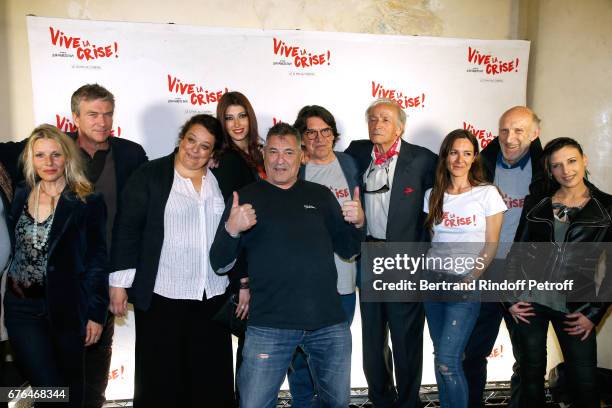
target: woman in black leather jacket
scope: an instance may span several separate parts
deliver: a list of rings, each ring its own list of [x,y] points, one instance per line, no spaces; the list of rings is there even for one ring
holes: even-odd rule
[[[574,280],[570,291],[524,291],[517,296],[509,310],[517,323],[513,338],[514,346],[520,349],[521,407],[545,407],[544,390],[544,378],[546,366],[546,341],[549,322],[553,325],[566,362],[574,405],[582,407],[600,407],[596,378],[597,352],[595,328],[605,314],[608,304],[602,294],[609,292],[609,278],[599,288],[597,282],[598,267],[603,259],[607,259],[606,266],[612,265],[612,253],[602,257],[612,238],[612,196],[600,191],[585,179],[587,159],[578,143],[571,138],[556,138],[545,146],[542,157],[548,177],[546,194],[527,197],[515,241],[532,243],[515,245],[509,257],[508,272],[512,278],[534,278],[536,273],[538,281],[559,282]]]

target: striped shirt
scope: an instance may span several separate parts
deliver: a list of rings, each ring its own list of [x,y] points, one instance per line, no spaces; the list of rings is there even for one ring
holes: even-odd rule
[[[228,285],[228,277],[215,274],[209,263],[209,251],[225,206],[216,178],[209,170],[203,178],[200,192],[196,191],[190,179],[182,177],[175,169],[173,184],[164,211],[164,237],[154,289],[154,293],[172,299],[186,299],[201,300],[205,292],[207,298],[222,294]],[[135,273],[135,268],[110,273],[110,287],[131,287]]]

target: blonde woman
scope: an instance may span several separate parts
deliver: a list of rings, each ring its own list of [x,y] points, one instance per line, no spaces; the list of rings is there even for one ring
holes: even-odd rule
[[[14,245],[13,260],[8,272],[7,291],[5,298],[6,324],[10,340],[18,363],[30,385],[38,387],[71,387],[68,406],[77,407],[83,406],[83,354],[85,346],[98,342],[108,306],[108,267],[105,235],[106,209],[101,195],[92,193],[93,188],[86,178],[78,149],[70,138],[51,125],[42,125],[33,130],[21,158],[24,168],[25,184],[17,189],[11,210],[10,229]]]

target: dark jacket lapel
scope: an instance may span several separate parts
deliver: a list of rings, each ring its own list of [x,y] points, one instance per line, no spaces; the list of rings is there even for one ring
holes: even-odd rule
[[[128,168],[127,164],[130,163],[130,158],[125,155],[125,151],[122,149],[117,147],[113,137],[109,137],[109,144],[111,148],[112,158],[115,164],[116,190],[118,197],[123,189],[124,185],[130,175],[126,173]]]
[[[395,213],[401,209],[399,203],[403,195],[403,188],[409,184],[410,184],[408,179],[412,163],[413,153],[409,144],[402,140],[399,154],[395,168],[392,186],[387,223],[387,231],[390,231],[390,224],[394,222],[396,215]]]
[[[49,258],[55,247],[69,224],[71,219],[74,215],[80,199],[72,192],[66,188],[61,195],[56,208],[52,226],[49,234],[48,253]]]

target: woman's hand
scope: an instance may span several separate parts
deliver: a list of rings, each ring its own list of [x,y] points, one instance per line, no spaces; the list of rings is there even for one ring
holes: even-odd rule
[[[238,305],[236,309],[236,316],[242,320],[246,319],[248,317],[250,297],[250,289],[247,288],[239,290],[239,300]]]
[[[86,347],[94,344],[98,342],[100,338],[102,331],[103,327],[102,325],[91,320],[89,320],[86,327],[86,332],[85,345]]]
[[[564,321],[565,325],[570,326],[564,329],[569,335],[576,336],[582,336],[580,340],[584,341],[595,327],[594,323],[585,316],[580,312],[566,314],[566,318],[571,320]]]
[[[127,313],[127,303],[128,297],[127,292],[125,288],[117,287],[110,287],[110,300],[109,309],[111,313],[118,317],[124,317]]]
[[[524,322],[528,324],[530,323],[527,317],[535,316],[534,310],[530,303],[526,302],[517,302],[510,307],[509,310],[515,322],[518,323],[519,320]]]

